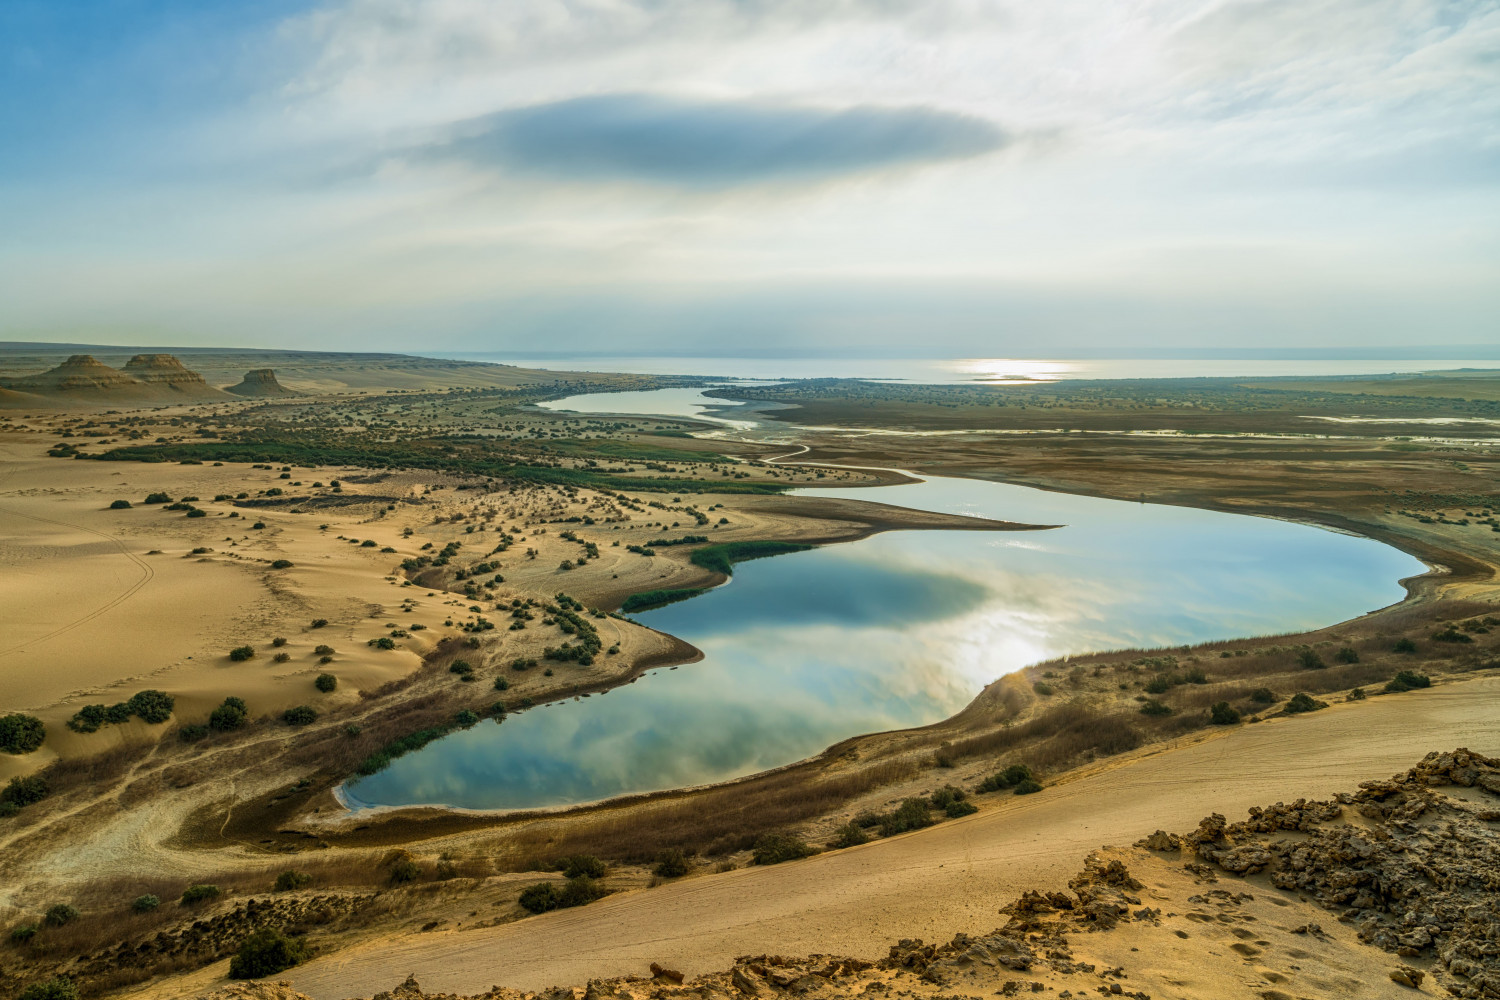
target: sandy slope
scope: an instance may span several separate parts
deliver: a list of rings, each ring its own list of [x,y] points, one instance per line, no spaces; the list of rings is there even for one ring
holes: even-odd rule
[[[877,956],[893,938],[917,935],[939,941],[957,932],[982,933],[1002,922],[995,908],[1026,888],[1065,884],[1081,857],[1101,843],[1125,844],[1158,828],[1189,829],[1211,809],[1238,819],[1250,805],[1350,788],[1360,780],[1401,770],[1435,746],[1466,745],[1490,754],[1500,747],[1500,678],[1485,678],[1414,694],[1331,708],[1314,716],[1268,721],[1180,748],[1138,757],[1029,798],[1008,798],[965,820],[805,861],[688,880],[652,890],[620,894],[594,905],[467,932],[402,933],[378,944],[345,951],[285,974],[299,989],[320,1000],[378,993],[415,971],[426,988],[476,993],[496,982],[526,989],[644,971],[652,960],[693,974],[728,966],[736,955],[764,951],[797,954],[816,952]],[[223,963],[187,981],[157,985],[150,996],[186,996],[223,974]]]

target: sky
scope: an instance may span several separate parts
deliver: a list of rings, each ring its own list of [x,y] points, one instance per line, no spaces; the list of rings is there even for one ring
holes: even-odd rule
[[[1004,356],[1093,355],[1171,348],[1388,348],[1500,344],[1500,0],[406,0],[3,0],[0,4],[0,339],[129,344],[518,352]]]

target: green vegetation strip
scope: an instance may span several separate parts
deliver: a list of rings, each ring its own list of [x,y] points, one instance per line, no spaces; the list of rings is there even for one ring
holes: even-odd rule
[[[658,589],[632,594],[622,604],[622,612],[631,613],[658,607],[692,598],[707,592],[709,588],[681,588],[677,589]]]
[[[733,564],[777,555],[808,550],[812,548],[811,544],[766,540],[746,540],[709,546],[692,553],[691,560],[695,565],[731,576]]]
[[[120,447],[96,456],[105,461],[276,463],[309,467],[336,465],[399,469],[415,468],[535,483],[601,489],[681,493],[776,494],[790,488],[792,484],[631,476],[590,469],[561,467],[553,464],[529,464],[513,454],[497,453],[498,445],[464,438],[443,438],[412,442],[355,443],[337,440],[303,442],[267,436],[257,441],[191,443]],[[698,461],[695,455],[681,455],[676,461]]]

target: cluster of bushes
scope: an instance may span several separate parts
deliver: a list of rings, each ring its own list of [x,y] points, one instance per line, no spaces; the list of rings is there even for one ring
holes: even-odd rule
[[[1041,791],[1042,787],[1035,775],[1027,765],[1018,763],[1010,765],[1003,770],[984,779],[975,791],[985,793],[1009,790],[1018,795],[1029,794]]]
[[[132,696],[128,701],[111,705],[86,705],[73,715],[68,724],[69,728],[80,733],[93,733],[106,724],[121,724],[135,716],[150,724],[164,724],[171,716],[175,703],[174,698],[160,691],[148,689]]]
[[[607,868],[603,861],[593,855],[575,855],[555,861],[554,868],[562,873],[567,880],[562,888],[553,883],[536,883],[524,889],[519,898],[520,905],[533,914],[588,904],[608,893],[597,884],[607,873]]]
[[[1215,725],[1233,725],[1241,722],[1241,713],[1230,705],[1228,701],[1221,701],[1213,704],[1210,708],[1209,723]]]
[[[1315,699],[1305,693],[1299,692],[1289,700],[1285,710],[1289,714],[1300,714],[1319,710],[1327,707],[1327,703]]]
[[[49,980],[29,985],[19,996],[17,1000],[78,1000],[79,994],[75,985],[70,979],[59,975]]]
[[[752,862],[757,865],[769,865],[802,858],[817,853],[815,849],[791,833],[776,831],[763,834],[755,843],[752,850]]]
[[[1431,681],[1428,676],[1409,670],[1402,670],[1384,686],[1384,691],[1388,693],[1400,693],[1416,689],[1431,687]]]
[[[1205,672],[1200,668],[1194,667],[1181,674],[1173,673],[1164,673],[1158,674],[1150,679],[1145,686],[1145,692],[1152,694],[1163,694],[1175,687],[1185,684],[1191,684],[1200,685],[1208,683],[1209,679]]]
[[[317,690],[323,693],[330,693],[337,689],[337,680],[336,676],[329,673],[321,673],[314,679],[314,685]]]
[[[0,750],[15,755],[28,754],[40,748],[45,739],[45,727],[41,720],[35,717],[19,713],[11,713],[0,718]]]
[[[303,726],[311,724],[317,720],[318,712],[310,706],[303,705],[293,707],[284,711],[282,715],[283,721],[290,725]]]
[[[560,647],[545,647],[543,655],[545,659],[564,662],[575,661],[584,666],[591,665],[602,648],[602,643],[597,630],[588,620],[568,606],[549,606],[545,608],[554,618],[561,632],[577,636],[577,643],[566,643]]]
[[[50,787],[44,778],[38,775],[13,777],[0,792],[0,816],[13,816],[26,806],[40,801],[50,794]]]
[[[231,958],[228,975],[232,979],[255,979],[275,974],[298,965],[310,957],[310,950],[305,941],[273,928],[261,928],[251,933],[241,944],[235,955]]]
[[[184,741],[193,741],[205,738],[212,732],[228,732],[241,728],[248,720],[248,708],[243,700],[235,696],[229,696],[211,712],[206,725],[184,725],[179,732],[179,737]]]

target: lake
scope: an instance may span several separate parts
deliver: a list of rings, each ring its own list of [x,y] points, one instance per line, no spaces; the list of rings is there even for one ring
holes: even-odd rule
[[[1353,617],[1402,599],[1401,578],[1424,572],[1421,562],[1381,543],[1286,521],[1067,495],[983,481],[930,477],[922,483],[860,490],[799,490],[804,496],[855,496],[910,507],[1066,527],[1030,532],[904,531],[741,564],[730,583],[692,600],[632,616],[647,625],[683,638],[706,654],[700,663],[660,669],[604,694],[541,706],[453,734],[344,789],[350,806],[436,804],[487,810],[575,805],[621,795],[725,780],[800,760],[852,735],[933,723],[963,708],[987,682],[1026,665],[1056,656],[1125,647],[1171,645],[1310,629]]]

